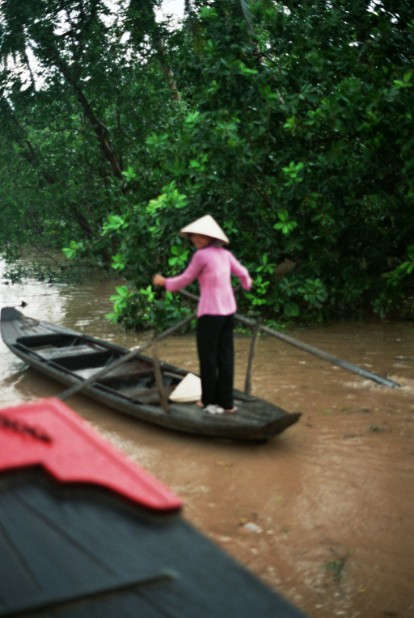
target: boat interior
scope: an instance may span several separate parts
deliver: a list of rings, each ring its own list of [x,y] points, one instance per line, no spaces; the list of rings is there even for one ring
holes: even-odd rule
[[[121,350],[103,345],[96,341],[85,337],[67,334],[54,333],[19,337],[16,342],[18,348],[30,354],[34,354],[45,361],[50,365],[85,380],[92,376],[113,363],[125,353]],[[160,385],[156,381],[155,366],[157,361],[138,356],[116,367],[97,380],[96,386],[130,399],[135,399],[141,403],[160,405]],[[165,369],[159,366],[162,378],[163,395],[168,396],[185,376]]]

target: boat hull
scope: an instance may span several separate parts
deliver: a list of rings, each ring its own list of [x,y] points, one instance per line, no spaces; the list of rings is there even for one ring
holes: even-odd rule
[[[82,393],[111,408],[139,419],[168,429],[210,437],[234,440],[265,441],[285,430],[299,420],[301,413],[289,413],[268,401],[234,390],[234,396],[238,414],[211,415],[202,411],[193,403],[169,403],[167,413],[161,404],[159,389],[156,385],[153,358],[138,353],[136,357],[100,379],[84,386]],[[13,308],[3,308],[1,314],[1,332],[3,341],[16,356],[39,372],[67,386],[77,385],[130,351],[120,346],[56,325],[27,317]],[[186,375],[186,371],[163,361],[160,366],[165,394],[170,393]]]

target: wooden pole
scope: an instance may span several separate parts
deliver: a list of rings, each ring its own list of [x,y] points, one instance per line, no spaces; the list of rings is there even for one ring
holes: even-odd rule
[[[160,398],[160,402],[163,409],[165,413],[169,413],[169,404],[168,397],[164,388],[161,366],[158,354],[156,342],[154,341],[152,348],[153,359],[155,380]]]
[[[245,386],[244,390],[245,394],[249,395],[251,394],[252,386],[251,376],[252,374],[253,360],[257,342],[258,337],[261,318],[259,318],[255,323],[253,329],[252,339],[250,345],[246,374],[245,381]]]
[[[385,386],[392,388],[400,387],[400,384],[392,380],[383,377],[373,372],[368,371],[347,361],[338,358],[331,354],[318,349],[310,345],[300,341],[290,336],[263,325],[259,325],[259,330],[264,333],[277,338],[285,342],[342,368],[350,371]],[[255,321],[236,313],[235,318],[244,325],[251,327],[255,327]],[[181,293],[185,296],[194,300],[198,300],[198,297],[182,289]]]

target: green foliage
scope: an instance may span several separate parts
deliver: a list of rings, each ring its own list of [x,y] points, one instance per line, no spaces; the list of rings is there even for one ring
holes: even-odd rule
[[[241,299],[242,307],[259,309],[267,319],[320,321],[335,316],[357,316],[368,307],[383,316],[413,290],[414,106],[414,16],[410,1],[373,3],[284,2],[225,0],[195,0],[187,5],[188,14],[182,25],[173,30],[155,19],[156,1],[109,3],[99,0],[90,3],[5,1],[0,8],[0,54],[4,61],[0,72],[0,198],[1,202],[0,251],[14,261],[25,246],[62,250],[71,260],[121,272],[129,287],[115,293],[112,319],[151,327],[159,320],[167,323],[184,310],[179,298],[152,291],[148,286],[156,270],[172,276],[184,268],[190,256],[189,246],[176,234],[183,225],[207,212],[216,217],[232,240],[232,248],[253,274],[254,288]],[[295,270],[279,283],[276,267],[287,257],[297,264]]]
[[[76,258],[79,254],[81,252],[84,250],[84,244],[83,242],[79,242],[72,240],[69,244],[69,246],[62,249],[62,250],[64,254],[68,259],[72,259]]]
[[[126,285],[116,287],[116,293],[109,298],[113,303],[113,311],[106,316],[110,321],[115,323],[121,321],[122,321],[128,326],[132,326],[135,322],[135,313],[137,308],[136,297],[136,293]]]
[[[128,226],[123,216],[110,214],[107,218],[107,221],[103,224],[102,229],[102,235],[106,235],[112,232],[115,232],[126,229]]]
[[[290,221],[289,218],[290,216],[287,210],[284,209],[277,212],[277,216],[279,220],[278,222],[274,224],[273,228],[276,230],[280,230],[284,235],[288,236],[299,224],[295,221]]]
[[[191,314],[192,310],[187,307],[182,307],[176,303],[172,294],[167,292],[163,298],[153,289],[151,285],[136,290],[132,290],[127,286],[116,286],[116,293],[109,299],[113,301],[113,311],[107,314],[107,318],[114,323],[121,323],[127,328],[134,327],[138,322],[143,329],[159,329],[161,330]]]
[[[393,302],[404,300],[404,292],[407,287],[411,290],[413,289],[414,257],[414,245],[410,245],[407,250],[407,258],[392,270],[383,274],[383,278],[385,282],[384,287],[373,303],[373,311],[383,317],[393,308]]]
[[[389,284],[394,286],[398,286],[402,281],[411,276],[414,270],[414,245],[410,245],[407,250],[407,259],[400,263],[394,270],[389,273],[386,273],[385,276],[388,277]]]

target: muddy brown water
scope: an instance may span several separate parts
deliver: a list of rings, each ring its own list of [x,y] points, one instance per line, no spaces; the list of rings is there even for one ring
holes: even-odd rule
[[[109,410],[79,395],[66,402],[128,456],[154,474],[184,500],[183,516],[260,578],[312,618],[343,616],[350,618],[408,618],[414,616],[414,536],[413,532],[414,474],[414,322],[364,321],[292,330],[288,334],[368,370],[390,378],[402,385],[393,390],[337,367],[269,336],[258,339],[253,372],[253,392],[291,411],[303,411],[300,422],[266,444],[255,445],[213,441],[162,430]],[[0,278],[0,306],[28,304],[22,311],[29,316],[44,319],[128,346],[136,345],[149,337],[127,334],[107,322],[104,314],[111,309],[108,298],[114,289],[114,282],[108,281],[76,286],[48,285],[29,281],[13,285]],[[29,369],[0,342],[0,407],[57,395],[63,388]],[[163,359],[197,372],[197,359],[193,335],[173,337],[160,344],[159,353]],[[236,385],[242,389],[250,339],[245,335],[236,336],[237,363]]]

